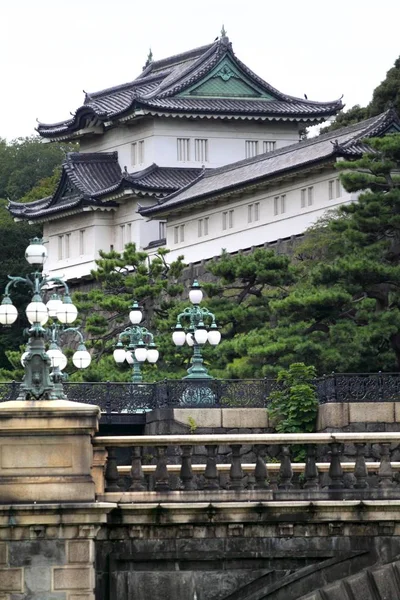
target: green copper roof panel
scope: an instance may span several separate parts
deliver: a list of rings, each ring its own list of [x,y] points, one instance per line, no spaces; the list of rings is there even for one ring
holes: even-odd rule
[[[271,100],[275,99],[271,95],[267,94],[262,88],[242,73],[238,68],[229,58],[225,57],[218,65],[199,82],[188,88],[179,94],[179,96],[186,97],[208,97],[231,98],[253,98]]]

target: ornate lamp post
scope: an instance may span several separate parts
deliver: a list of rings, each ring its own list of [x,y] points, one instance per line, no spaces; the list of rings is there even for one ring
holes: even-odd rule
[[[64,396],[62,388],[60,372],[66,365],[66,358],[58,346],[58,332],[61,326],[55,325],[47,329],[43,328],[50,318],[56,319],[63,325],[68,325],[74,322],[77,316],[77,308],[73,305],[67,284],[61,279],[56,277],[46,278],[37,270],[25,277],[15,276],[8,276],[10,280],[5,289],[4,297],[0,306],[0,323],[4,325],[12,325],[16,320],[19,314],[10,297],[10,290],[17,285],[23,284],[30,288],[32,295],[31,301],[26,308],[26,315],[31,326],[28,331],[29,339],[26,350],[21,359],[25,371],[18,399],[22,400],[35,399],[45,399],[54,400]],[[43,265],[47,257],[47,251],[40,238],[34,238],[25,251],[25,257],[28,263],[38,267]],[[73,357],[74,364],[79,368],[89,366],[91,358],[84,345],[82,336],[79,332],[81,342]],[[50,281],[64,287],[64,295],[62,299],[55,295],[45,305],[42,296],[42,291]],[[49,350],[46,350],[46,342],[50,338]],[[64,331],[76,329],[67,327]],[[53,372],[49,373],[52,366]]]
[[[114,360],[117,364],[121,364],[126,360],[128,364],[133,365],[132,374],[132,383],[140,383],[143,379],[141,371],[141,364],[146,360],[153,364],[157,362],[159,356],[159,352],[154,342],[154,336],[147,328],[140,325],[143,318],[143,314],[137,302],[134,300],[129,316],[132,326],[127,328],[119,334],[118,342],[113,353]],[[125,346],[122,340],[127,340],[127,346]]]
[[[188,375],[183,379],[212,379],[203,363],[201,348],[207,341],[214,346],[218,345],[221,339],[221,334],[217,327],[214,314],[204,307],[199,306],[203,297],[203,293],[197,280],[195,280],[189,292],[189,299],[193,306],[185,308],[183,312],[178,315],[176,325],[172,336],[174,344],[181,347],[186,343],[193,348],[193,354],[191,362],[191,366],[188,370]],[[187,328],[183,328],[181,321],[187,322]]]

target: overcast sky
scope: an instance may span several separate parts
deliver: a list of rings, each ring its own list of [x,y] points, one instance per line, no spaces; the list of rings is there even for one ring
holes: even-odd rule
[[[400,17],[400,0],[338,0],[331,2],[320,0],[289,0],[283,1],[251,0],[0,0],[0,55],[1,65],[0,136],[8,139],[33,134],[37,118],[45,124],[67,119],[84,101],[83,89],[89,92],[131,81],[141,72],[151,46],[155,60],[212,42],[224,24],[237,56],[259,75],[284,93],[302,97],[306,93],[309,99],[326,101],[338,98],[343,94],[347,108],[357,104],[365,105],[370,100],[374,87],[379,84],[400,53],[399,21]]]

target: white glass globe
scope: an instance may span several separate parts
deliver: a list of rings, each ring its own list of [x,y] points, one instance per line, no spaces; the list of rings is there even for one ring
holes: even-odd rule
[[[46,304],[47,309],[50,317],[56,317],[57,315],[58,310],[62,307],[63,303],[61,299],[55,293],[51,298]]]
[[[221,335],[220,331],[216,328],[211,328],[209,332],[208,333],[208,341],[211,345],[215,346],[218,345],[221,339]]]
[[[0,304],[0,323],[4,325],[10,325],[15,322],[18,316],[18,312],[15,306],[11,303]]]
[[[113,353],[113,355],[114,359],[117,364],[121,364],[125,361],[126,357],[126,352],[124,346],[119,346],[121,347],[116,347]]]
[[[134,361],[132,354],[132,351],[128,350],[127,349],[126,356],[126,360],[129,365],[131,365],[135,362]]]
[[[200,304],[203,298],[203,294],[202,290],[198,287],[192,287],[189,292],[189,299],[191,303],[195,305]]]
[[[63,302],[57,311],[56,315],[58,320],[64,324],[71,324],[76,320],[78,312],[76,306],[71,303],[67,303]]]
[[[91,356],[89,352],[85,349],[86,350],[77,350],[74,354],[72,358],[74,366],[80,369],[86,368],[90,365],[91,361]]]
[[[35,238],[25,250],[25,257],[28,263],[35,265],[43,265],[47,257],[47,250],[45,246],[41,242],[38,238]]]
[[[201,328],[195,330],[194,336],[197,343],[202,345],[206,343],[208,339],[208,333],[206,329],[201,327]]]
[[[172,337],[173,341],[176,346],[183,346],[186,340],[186,335],[184,330],[182,329],[177,329],[173,332]]]
[[[62,353],[61,362],[59,368],[61,371],[64,370],[67,365],[67,357],[63,354]]]
[[[34,301],[27,305],[26,311],[26,315],[28,320],[30,324],[38,323],[42,325],[46,324],[49,318],[48,311],[46,305],[42,302]]]
[[[25,361],[29,353],[29,351],[30,350],[26,351],[22,354],[20,361],[22,366],[24,367],[25,365]]]
[[[135,352],[135,357],[138,362],[143,362],[146,360],[147,356],[147,349],[145,345],[136,347]]]
[[[136,325],[140,323],[142,321],[143,315],[143,314],[139,307],[134,305],[133,309],[131,310],[129,314],[129,318],[132,324]]]
[[[193,332],[188,332],[186,335],[186,341],[187,345],[191,347],[194,346],[194,337]]]
[[[148,348],[147,353],[147,358],[148,362],[152,364],[156,363],[159,357],[159,352],[157,348],[153,346],[153,347]]]
[[[58,348],[50,348],[50,349],[46,351],[46,352],[50,359],[52,368],[60,368],[63,363],[63,359],[64,355],[60,349]]]

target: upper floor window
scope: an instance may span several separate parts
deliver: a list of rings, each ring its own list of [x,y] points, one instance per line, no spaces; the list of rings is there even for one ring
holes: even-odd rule
[[[59,235],[58,238],[58,259],[61,260],[64,258],[63,245],[64,247],[64,237],[63,235]]]
[[[195,142],[195,161],[203,163],[208,162],[208,140],[206,139],[195,139],[194,144]]]
[[[198,222],[198,237],[200,237],[208,235],[208,231],[209,217],[204,217],[206,218],[199,219]]]
[[[182,225],[176,226],[174,228],[174,243],[176,244],[184,241],[185,231],[185,226],[183,223]]]
[[[335,180],[331,180],[328,182],[329,188],[329,200],[330,200],[341,197],[342,193],[342,189],[340,179],[333,179]]]
[[[254,157],[258,155],[258,141],[248,140],[246,141],[245,142],[245,157],[248,158]]]
[[[143,164],[144,160],[144,140],[140,140],[133,143],[132,142],[131,149],[131,153],[132,165],[134,166],[138,165]]]
[[[257,202],[248,205],[248,223],[251,223],[259,220],[260,216],[260,204],[261,203]]]
[[[68,232],[65,236],[65,258],[70,258],[70,238],[71,234],[69,233]]]
[[[274,214],[275,216],[286,212],[286,195],[279,195],[281,196],[276,196],[274,199]]]
[[[274,150],[276,149],[276,142],[274,141],[264,141],[263,144],[263,153],[275,151]]]
[[[188,138],[177,138],[177,160],[181,162],[186,162],[190,160],[190,139]]]
[[[160,221],[159,224],[159,240],[167,238],[166,237],[166,222],[164,221]]]
[[[313,186],[309,186],[311,187],[301,189],[301,208],[305,208],[307,205],[309,206],[313,205],[313,200],[314,190]]]
[[[233,228],[234,226],[234,210],[230,210],[228,211],[224,211],[222,214],[222,229],[225,230],[228,228]]]
[[[84,255],[85,253],[85,230],[80,230],[79,233],[79,252],[80,256]]]
[[[307,192],[308,206],[309,206],[313,205],[313,200],[314,190],[313,186],[309,187],[308,186]]]

